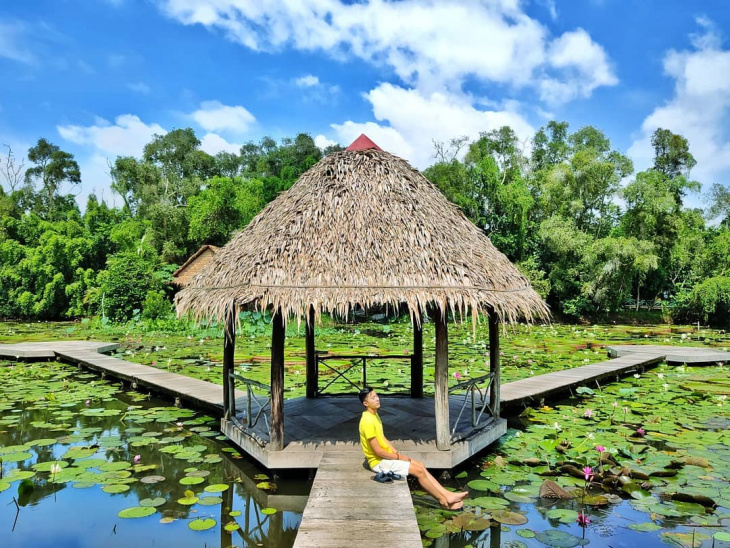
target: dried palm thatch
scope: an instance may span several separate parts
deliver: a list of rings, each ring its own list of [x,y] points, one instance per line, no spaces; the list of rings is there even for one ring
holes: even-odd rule
[[[247,227],[235,235],[176,298],[178,315],[189,313],[198,321],[208,319],[224,320],[227,306],[281,309],[285,316],[306,317],[311,304],[318,320],[321,311],[333,311],[346,317],[356,304],[365,308],[379,304],[407,307],[415,321],[431,302],[443,312],[470,314],[475,323],[478,313],[493,309],[503,321],[544,319],[550,316],[546,305],[529,283],[483,233],[426,178],[402,159],[378,149],[344,151],[328,155],[299,178],[295,185],[266,206]]]

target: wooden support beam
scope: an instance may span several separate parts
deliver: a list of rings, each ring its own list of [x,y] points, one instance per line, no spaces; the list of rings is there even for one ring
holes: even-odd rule
[[[499,318],[493,309],[488,312],[489,338],[489,351],[490,371],[493,375],[490,391],[490,403],[495,417],[500,416],[500,400],[501,378],[499,338]]]
[[[450,450],[449,402],[448,389],[448,345],[447,312],[436,308],[434,312],[434,317],[436,329],[435,360],[434,382],[435,388],[435,411],[436,433],[436,444],[438,450]]]
[[[411,361],[411,398],[423,398],[423,326],[422,317],[419,315],[414,315],[413,334],[413,351]]]
[[[310,306],[307,319],[305,336],[306,358],[306,398],[317,398],[318,386],[318,380],[315,350],[314,318],[315,314],[314,307]]]
[[[236,320],[235,307],[235,303],[232,302],[226,309],[226,313],[224,333],[223,370],[223,386],[224,418],[228,419],[236,412],[232,405],[231,396],[234,391],[231,386],[232,380],[229,375],[234,369],[235,339]]]
[[[269,451],[279,451],[283,449],[284,443],[284,363],[285,328],[284,318],[280,308],[274,312],[272,319],[271,369],[271,406]]]

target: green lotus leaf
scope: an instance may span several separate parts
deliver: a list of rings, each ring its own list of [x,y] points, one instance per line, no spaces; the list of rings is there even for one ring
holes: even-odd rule
[[[179,480],[179,483],[183,485],[195,485],[203,483],[206,480],[202,477],[186,476]]]
[[[202,460],[207,464],[216,464],[222,462],[223,459],[219,456],[207,456]]]
[[[227,484],[212,484],[214,485],[210,485],[206,486],[204,490],[207,492],[214,493],[218,493],[223,492],[229,489],[229,485]]]
[[[713,535],[713,536],[716,540],[724,542],[730,542],[730,533],[726,532],[718,532]]]
[[[506,499],[514,502],[523,503],[534,503],[537,498],[536,496],[532,497],[513,492],[514,491],[510,491],[503,494]]]
[[[83,482],[75,481],[72,485],[73,488],[80,489],[84,489],[88,488],[93,487],[97,484],[93,482]]]
[[[82,459],[90,457],[98,452],[98,448],[91,448],[78,446],[74,446],[69,448],[63,456],[62,458],[67,459]]]
[[[528,519],[525,515],[507,510],[497,510],[492,512],[492,519],[502,524],[507,525],[521,525],[527,523]]]
[[[101,489],[106,493],[115,494],[125,492],[131,488],[127,485],[123,484],[109,484],[111,485],[106,485]]]
[[[0,447],[0,455],[5,455],[15,453],[20,453],[27,452],[31,448],[30,445],[12,445],[10,446]],[[6,457],[3,457],[3,461],[7,461]]]
[[[240,529],[240,527],[235,521],[231,521],[224,526],[224,529],[229,532],[232,532]]]
[[[147,484],[153,484],[161,482],[167,479],[163,476],[159,475],[149,475],[151,476],[146,476],[140,479],[141,482]]]
[[[49,461],[47,462],[37,463],[32,466],[32,468],[39,472],[50,472],[52,467],[57,466],[62,469],[68,467],[69,463],[65,461]]]
[[[572,523],[576,521],[578,517],[578,512],[568,509],[562,509],[558,508],[547,511],[546,516],[550,519],[557,520],[563,523]]]
[[[166,499],[162,497],[157,497],[155,498],[146,498],[139,501],[139,506],[150,507],[158,507],[166,503]]]
[[[481,480],[477,479],[471,481],[467,484],[469,488],[480,491],[488,491],[496,493],[500,492],[500,486],[496,483],[492,481],[486,480]]]
[[[1,458],[3,462],[20,462],[24,461],[33,457],[33,454],[28,452],[13,452],[15,453],[4,454]]]
[[[211,496],[202,496],[204,497],[200,497],[200,499],[198,503],[205,506],[211,506],[221,504],[223,501],[223,499],[219,497]]]
[[[0,492],[4,491],[11,487],[11,483],[10,483],[6,481],[0,480]]]
[[[199,498],[195,496],[187,496],[177,500],[178,503],[184,505],[191,505],[196,504],[199,500]]]
[[[535,531],[534,531],[530,529],[518,529],[515,531],[518,536],[525,538],[534,538],[535,536]]]
[[[542,532],[536,532],[535,537],[538,541],[548,546],[556,548],[571,548],[577,546],[582,545],[582,539],[571,534],[565,531],[557,530],[549,530]]]
[[[204,531],[212,528],[216,526],[217,522],[213,519],[209,518],[203,519],[204,518],[199,518],[191,521],[188,526],[191,530],[198,531]]]
[[[660,533],[661,540],[666,544],[680,548],[701,548],[703,544],[703,541],[712,538],[708,535],[698,532],[684,533],[670,532]]]
[[[494,510],[501,509],[509,505],[508,501],[504,499],[495,497],[480,497],[472,499],[464,499],[464,505],[473,507],[476,506],[489,510]]]
[[[198,470],[196,469],[194,470],[186,473],[186,476],[193,477],[197,477],[204,478],[210,475],[210,471],[206,470]]]
[[[657,531],[663,529],[663,527],[654,523],[646,522],[647,523],[634,524],[628,525],[629,529],[641,532],[652,532]]]
[[[229,512],[229,516],[233,517],[237,517],[243,514],[242,513],[242,512],[238,510],[233,510]]]
[[[57,442],[56,438],[43,438],[37,439],[26,443],[30,446],[40,447],[44,447],[48,446],[53,445]]]
[[[140,518],[148,516],[153,514],[157,511],[152,507],[139,506],[123,509],[117,515],[121,518]]]
[[[256,484],[256,487],[263,490],[273,490],[277,489],[277,485],[271,482],[266,481],[264,482],[260,482]]]
[[[35,476],[36,472],[24,470],[17,469],[13,469],[4,476],[3,480],[12,482],[31,478]]]
[[[261,508],[261,513],[268,515],[271,515],[277,513],[277,509],[271,507]]]
[[[115,462],[107,462],[97,468],[101,470],[106,472],[126,470],[132,467],[131,463],[123,461],[119,461]]]

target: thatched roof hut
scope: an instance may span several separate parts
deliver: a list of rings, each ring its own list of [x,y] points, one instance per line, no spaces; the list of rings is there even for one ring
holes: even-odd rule
[[[182,314],[190,311],[196,319],[224,318],[226,309],[233,301],[239,307],[252,305],[260,309],[281,308],[285,317],[306,317],[311,305],[318,316],[323,309],[345,316],[356,305],[366,308],[374,304],[407,305],[412,314],[424,311],[428,302],[443,310],[483,312],[493,309],[502,321],[548,317],[547,307],[526,279],[474,224],[419,172],[402,159],[387,152],[370,148],[332,153],[302,175],[295,185],[275,199],[226,245],[215,256],[195,280],[177,295],[177,310]]]
[[[441,450],[449,448],[448,360],[446,319],[449,311],[469,315],[476,323],[479,311],[488,314],[490,331],[491,410],[499,420],[499,365],[498,322],[549,317],[548,308],[529,283],[481,231],[428,180],[404,160],[382,150],[363,135],[345,151],[330,154],[310,169],[288,190],[275,199],[224,247],[176,298],[178,314],[189,313],[198,320],[214,318],[227,324],[224,348],[224,405],[230,409],[236,312],[244,307],[273,310],[270,446],[273,451],[283,449],[284,326],[288,316],[307,319],[307,397],[318,397],[313,325],[322,311],[333,311],[345,317],[356,306],[367,308],[374,304],[406,305],[414,323],[414,349],[411,364],[411,396],[423,396],[423,371],[421,317],[430,307],[436,325],[435,406],[437,447]]]
[[[177,269],[173,274],[173,283],[179,287],[184,287],[190,284],[194,278],[211,260],[219,248],[213,245],[205,244],[200,247],[195,253],[186,260],[184,264]]]

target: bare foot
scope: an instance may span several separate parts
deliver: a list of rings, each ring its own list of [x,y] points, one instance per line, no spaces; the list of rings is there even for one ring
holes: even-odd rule
[[[447,509],[452,510],[457,510],[462,508],[463,506],[463,502],[461,501],[457,501],[457,502],[450,504],[446,507]]]
[[[450,492],[446,499],[446,501],[449,506],[453,504],[458,503],[462,501],[468,496],[468,492]]]

